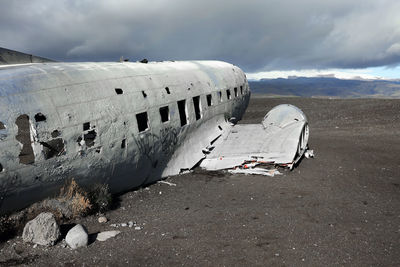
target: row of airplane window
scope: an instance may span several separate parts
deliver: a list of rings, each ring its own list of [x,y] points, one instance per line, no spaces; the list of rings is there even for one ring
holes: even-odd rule
[[[143,132],[149,129],[149,122],[147,112],[144,112],[136,114],[137,123],[139,132]],[[188,120],[186,112],[186,99],[184,99],[177,102],[180,118],[181,127],[188,124]],[[197,120],[201,119],[202,115],[201,111],[200,96],[196,96],[192,98],[194,107],[196,121]],[[161,121],[162,123],[169,122],[170,118],[169,106],[162,106],[159,110]],[[206,96],[207,106],[212,106],[213,104],[212,98],[212,94],[207,94]],[[227,88],[226,92],[226,96],[227,100],[232,99],[231,90]],[[217,94],[218,94],[219,102],[223,102],[222,91],[218,91]],[[234,89],[234,98],[239,96],[238,88],[236,86]],[[243,86],[240,86],[240,94],[243,95]]]

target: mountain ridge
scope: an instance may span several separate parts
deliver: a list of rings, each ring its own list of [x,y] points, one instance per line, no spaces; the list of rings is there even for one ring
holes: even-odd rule
[[[332,77],[291,77],[287,78],[263,79],[256,81],[248,81],[253,94],[261,94],[279,95],[288,96],[311,97],[329,97],[352,98],[368,97],[389,98],[400,98],[400,80],[369,80],[347,79],[340,79]]]

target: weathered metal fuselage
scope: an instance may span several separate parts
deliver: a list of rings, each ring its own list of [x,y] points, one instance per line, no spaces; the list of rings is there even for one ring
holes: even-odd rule
[[[108,183],[112,192],[119,192],[140,186],[193,167],[204,156],[202,151],[228,127],[230,118],[240,119],[248,104],[250,93],[245,75],[237,66],[217,61],[191,61],[191,62],[133,63],[57,63],[31,64],[0,67],[0,214],[23,207],[41,199],[56,194],[66,179],[73,178],[84,187],[97,183]]]

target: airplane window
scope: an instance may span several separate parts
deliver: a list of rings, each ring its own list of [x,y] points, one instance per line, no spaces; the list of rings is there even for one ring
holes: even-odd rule
[[[186,106],[186,100],[184,99],[185,100],[181,100],[177,102],[178,104],[179,113],[180,117],[181,126],[183,126],[187,124]]]
[[[147,112],[143,112],[143,113],[136,114],[136,116],[138,127],[139,132],[141,132],[146,131],[149,127],[148,123],[148,119]]]
[[[147,94],[143,91],[142,90],[142,94],[145,99],[147,96]]]
[[[0,140],[4,140],[7,136],[7,134],[6,127],[4,123],[0,121]]]
[[[170,91],[168,87],[165,87],[165,89],[168,95],[169,93],[170,95]]]
[[[234,89],[235,98],[236,97],[238,96],[238,91],[236,86]]]
[[[201,118],[201,111],[200,100],[200,96],[195,96],[197,97],[193,97],[193,101],[195,113],[195,116],[196,120],[202,119]]]
[[[161,119],[161,122],[166,122],[170,120],[169,107],[167,106],[163,107],[162,106],[159,110]]]
[[[126,146],[126,139],[123,139],[121,143],[121,149],[124,149]]]
[[[212,96],[213,95],[209,94],[206,96],[207,100],[207,104],[208,106],[212,106]]]
[[[220,103],[221,102],[223,101],[222,97],[222,93],[220,90],[218,93]]]
[[[40,113],[37,113],[34,117],[36,122],[46,121],[46,118],[44,114],[43,116],[43,114],[39,112]]]
[[[89,130],[90,128],[90,122],[87,122],[83,123],[83,131]]]
[[[120,95],[118,94],[123,94],[123,90],[120,88],[115,88],[115,89],[116,94]]]
[[[240,86],[240,90],[242,96],[243,94],[243,86]]]
[[[227,99],[230,100],[231,98],[231,94],[230,89],[227,89],[226,91],[227,95]]]

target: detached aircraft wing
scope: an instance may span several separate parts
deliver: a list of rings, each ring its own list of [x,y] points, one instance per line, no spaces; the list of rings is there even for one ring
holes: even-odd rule
[[[279,166],[292,168],[306,151],[309,133],[307,118],[301,110],[292,105],[284,104],[275,107],[265,116],[261,124],[245,124],[233,126],[230,130],[225,132],[209,149],[209,153],[200,165],[203,169],[211,170],[234,169],[234,172],[261,174],[269,175],[271,172],[270,168],[266,169],[259,168],[259,166]]]

